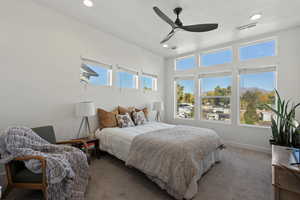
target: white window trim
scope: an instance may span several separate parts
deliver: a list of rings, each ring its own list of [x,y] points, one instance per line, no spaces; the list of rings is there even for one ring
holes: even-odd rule
[[[240,107],[240,97],[239,93],[240,81],[239,69],[244,69],[239,67],[243,65],[247,68],[255,68],[251,66],[261,65],[263,63],[267,63],[268,66],[276,66],[275,77],[276,88],[277,88],[278,78],[278,72],[277,68],[278,64],[278,60],[276,58],[278,54],[279,45],[278,36],[271,36],[273,37],[268,37],[257,40],[255,40],[244,42],[246,40],[241,40],[234,43],[230,45],[217,45],[211,49],[198,50],[192,53],[184,54],[177,57],[173,57],[173,85],[174,89],[173,108],[174,108],[173,112],[174,120],[191,121],[190,119],[186,119],[176,118],[176,84],[175,80],[190,77],[195,80],[195,98],[196,96],[195,105],[195,116],[193,120],[196,120],[201,122],[216,123],[230,125],[221,121],[201,120],[200,117],[201,113],[200,90],[201,89],[200,85],[199,74],[213,73],[211,74],[217,73],[219,69],[223,69],[232,73],[232,81],[231,106],[231,125],[245,127],[265,129],[270,127],[252,125],[248,125],[240,124],[240,115],[239,111]],[[240,60],[239,48],[244,46],[251,45],[263,42],[271,41],[275,39],[275,56],[269,56],[255,59],[251,59],[243,61]],[[231,63],[228,63],[206,67],[201,67],[201,54],[209,52],[214,52],[220,50],[229,49],[227,48],[231,48],[233,53],[233,59]],[[196,67],[192,69],[186,70],[176,70],[176,63],[177,59],[185,58],[195,56],[196,60]],[[255,70],[261,67],[256,67]],[[236,105],[232,106],[234,102]],[[195,74],[191,76],[190,74]]]
[[[143,72],[142,72],[140,77],[140,81],[142,85],[142,77],[147,77],[152,79],[152,87],[150,91],[146,90],[144,90],[144,87],[143,89],[141,85],[141,89],[145,92],[154,92],[158,91],[158,76],[154,74]]]
[[[121,90],[138,90],[139,88],[139,75],[138,71],[135,70],[130,68],[125,67],[118,65],[117,64],[116,77],[116,87],[120,89]],[[135,88],[123,88],[118,86],[118,73],[120,72],[125,72],[133,75],[133,79]]]
[[[232,109],[233,91],[233,73],[230,71],[225,71],[223,72],[216,72],[202,73],[198,75],[199,85],[199,93],[198,97],[199,99],[199,103],[198,108],[199,106],[199,111],[198,116],[199,114],[199,120],[203,122],[208,122],[226,124],[232,124],[232,118],[233,114]],[[226,122],[227,121],[216,120],[212,120],[202,119],[202,115],[201,117],[202,111],[202,99],[204,99],[205,98],[229,98],[230,102],[230,120]],[[229,96],[203,96],[202,98],[202,93],[201,78],[217,78],[219,77],[230,77],[231,79],[231,95]]]
[[[241,127],[259,128],[264,129],[270,129],[270,127],[268,126],[253,125],[247,124],[241,124],[240,119],[241,115],[240,117],[240,75],[241,75],[240,71],[238,71],[238,75],[237,79],[238,79],[237,85],[236,89],[237,88],[237,125]],[[271,66],[263,66],[259,67],[247,68],[248,69],[252,72],[262,73],[265,72],[274,72],[275,74],[275,89],[278,89],[278,75],[277,66],[275,65]],[[242,73],[245,74],[252,74],[250,73]],[[245,68],[240,68],[243,69],[247,69]],[[266,70],[270,69],[269,70],[269,71]],[[276,99],[275,102],[277,102]],[[256,70],[258,71],[255,71]]]
[[[112,64],[108,64],[97,60],[92,58],[82,57],[81,56],[82,63],[85,63],[86,64],[99,66],[104,68],[111,69],[111,71],[113,66]]]
[[[196,84],[195,77],[193,76],[176,76],[178,77],[174,77],[173,81],[174,87],[174,105],[173,112],[174,114],[173,119],[176,120],[181,120],[192,121],[196,120],[197,117],[195,116],[197,115],[196,108],[197,102],[196,104],[197,99],[196,94],[197,96],[196,88]],[[178,118],[176,114],[177,114],[177,81],[181,81],[179,80],[193,80],[194,82],[194,91],[193,91],[195,99],[194,110],[194,118]]]

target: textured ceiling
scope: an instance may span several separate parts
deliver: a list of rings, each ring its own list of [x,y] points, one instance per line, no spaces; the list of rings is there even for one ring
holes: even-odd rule
[[[152,51],[163,56],[173,56],[198,49],[264,33],[271,32],[295,26],[300,25],[300,16],[299,12],[300,4],[300,0],[289,0],[285,1],[281,0],[228,0],[224,1],[218,0],[149,0],[111,0],[107,1],[101,0],[93,0],[95,6],[91,8],[84,7],[81,0],[33,0],[37,3],[54,9],[83,22],[91,25],[101,30],[112,34],[120,38]],[[177,6],[181,6],[184,10],[180,16],[184,24],[189,24],[219,22],[219,29],[208,33],[192,33],[180,31],[168,42],[170,46],[177,45],[177,50],[164,49],[159,43],[170,30],[170,26],[156,16],[152,9],[153,6],[157,6],[171,18],[175,20],[175,16],[171,10]],[[251,22],[249,18],[253,13],[263,13],[263,17],[255,28],[242,31],[235,30],[237,27]]]

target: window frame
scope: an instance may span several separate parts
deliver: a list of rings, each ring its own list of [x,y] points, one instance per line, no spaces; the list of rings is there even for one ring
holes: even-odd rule
[[[233,109],[232,105],[233,97],[233,86],[234,82],[233,73],[232,71],[225,71],[221,72],[219,71],[215,71],[217,72],[202,73],[198,74],[197,78],[199,86],[198,99],[199,104],[198,105],[199,109],[197,114],[199,115],[199,120],[203,122],[219,123],[224,124],[231,125],[233,121],[233,117],[232,119],[233,113]],[[202,99],[204,99],[205,98],[229,98],[230,102],[230,120],[228,121],[215,120],[211,120],[203,119],[202,116],[202,109],[203,111],[202,104]],[[231,95],[229,96],[202,96],[202,78],[217,78],[219,77],[230,77],[231,79]],[[205,76],[203,77],[200,76]]]
[[[113,85],[113,65],[104,63],[96,60],[94,59],[89,58],[81,57],[81,66],[84,65],[90,65],[94,67],[98,67],[100,68],[107,69],[108,73],[107,74],[107,84],[105,85],[98,85],[89,83],[89,82],[84,84],[87,84],[93,87],[110,87],[110,89]],[[81,80],[80,81],[81,83]]]
[[[197,119],[198,112],[197,114],[196,110],[197,100],[198,99],[196,95],[197,95],[197,89],[196,85],[197,83],[195,79],[194,75],[187,75],[185,76],[177,76],[173,78],[174,92],[174,103],[173,110],[174,116],[173,114],[173,119],[178,120],[183,120],[192,121]],[[194,81],[194,92],[193,90],[195,100],[194,107],[194,117],[192,118],[181,118],[177,117],[177,81],[181,81],[182,80],[190,80]]]
[[[117,66],[116,75],[116,87],[121,90],[138,90],[139,88],[139,75],[138,71],[136,71],[132,69],[120,66]],[[130,74],[133,75],[133,82],[135,87],[134,88],[120,87],[119,86],[119,75],[118,73],[121,72],[125,72]]]
[[[198,68],[197,59],[197,54],[189,54],[187,55],[178,57],[174,59],[174,71],[177,73],[185,72],[194,70]],[[195,64],[193,68],[184,70],[177,70],[177,61],[180,60],[187,58],[192,58],[190,57],[194,57],[194,60]]]
[[[274,89],[278,90],[278,66],[274,64],[275,65],[265,65],[258,67],[242,67],[238,69],[237,78],[237,88],[236,86],[237,92],[236,90],[237,96],[237,114],[236,112],[237,118],[237,126],[242,127],[259,128],[266,129],[270,129],[270,127],[268,126],[255,125],[247,124],[242,124],[240,120],[240,102],[241,104],[240,97],[240,86],[241,80],[240,76],[241,76],[240,70],[247,69],[248,69],[254,72],[256,71],[257,73],[270,72],[274,72],[275,81],[274,79],[275,88]],[[275,95],[275,105],[277,108],[277,99]],[[269,68],[274,68],[274,70],[266,70]],[[245,72],[244,74],[246,74]],[[251,74],[250,72],[249,74]]]
[[[237,60],[242,63],[247,62],[260,61],[258,60],[267,59],[273,58],[277,56],[278,56],[278,38],[276,37],[270,37],[262,39],[261,39],[248,42],[240,43],[237,46]],[[245,60],[241,60],[240,57],[241,56],[240,49],[244,47],[253,46],[257,44],[268,42],[272,42],[270,41],[275,41],[275,55],[273,56],[267,56],[258,58],[254,58]]]
[[[142,72],[142,74],[140,76],[140,85],[141,83],[140,88],[145,92],[154,92],[158,91],[158,76],[156,75],[146,73]],[[145,90],[142,86],[143,83],[142,78],[144,77],[153,79],[152,80],[152,86],[151,90]]]
[[[232,65],[234,62],[234,50],[233,46],[224,46],[226,47],[219,48],[215,48],[210,50],[202,51],[199,53],[198,54],[198,63],[200,64],[198,64],[201,69],[208,69],[217,67],[226,66]],[[224,51],[225,50],[230,50],[232,53],[232,61],[228,63],[218,64],[213,65],[209,66],[206,66],[202,65],[201,60],[201,55],[206,54],[215,53],[220,51]]]

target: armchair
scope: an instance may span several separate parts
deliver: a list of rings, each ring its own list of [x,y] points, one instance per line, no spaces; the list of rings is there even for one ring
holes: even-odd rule
[[[19,157],[8,163],[5,166],[7,181],[7,187],[5,192],[3,196],[6,196],[12,188],[20,188],[38,190],[42,190],[44,195],[44,199],[47,200],[47,191],[46,193],[48,182],[47,184],[46,171],[46,167],[47,163],[45,158],[41,156],[27,156],[25,157]],[[75,144],[80,143],[87,147],[87,145],[85,141],[78,139],[79,140],[74,140],[59,142],[56,141],[55,133],[52,126],[46,126],[42,127],[34,128],[32,130],[36,133],[41,137],[52,144]],[[42,170],[42,174],[37,174],[33,173],[25,167],[24,160],[35,159],[41,161]],[[84,148],[87,149],[89,148]]]

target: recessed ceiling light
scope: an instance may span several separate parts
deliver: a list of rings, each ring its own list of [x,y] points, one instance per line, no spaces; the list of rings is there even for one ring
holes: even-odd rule
[[[253,15],[249,18],[252,20],[257,20],[261,18],[262,16],[262,14],[258,13]]]
[[[89,7],[93,7],[94,4],[93,3],[91,0],[84,0],[83,3],[85,6]]]
[[[163,44],[164,49],[165,48],[168,48],[168,44]]]

